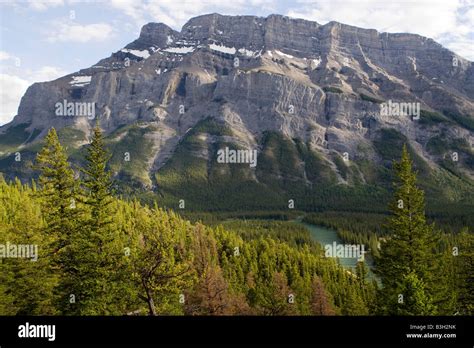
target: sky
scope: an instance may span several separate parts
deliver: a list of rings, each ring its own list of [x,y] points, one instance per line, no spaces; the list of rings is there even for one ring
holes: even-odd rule
[[[430,37],[461,56],[474,62],[474,0],[261,0],[59,0],[0,0],[0,125],[10,122],[16,114],[21,98],[32,83],[52,80],[90,66],[136,39],[143,25],[150,22],[163,22],[178,31],[191,17],[214,12],[231,15],[248,15],[267,16],[273,13],[311,20],[324,24],[332,20],[364,28],[372,28],[382,32],[408,32]]]

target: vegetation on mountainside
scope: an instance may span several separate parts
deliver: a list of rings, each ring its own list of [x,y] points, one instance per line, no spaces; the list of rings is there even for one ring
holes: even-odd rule
[[[367,271],[359,264],[355,275],[346,271],[332,258],[327,258],[301,227],[285,221],[226,221],[219,226],[211,227],[187,221],[170,211],[165,211],[156,205],[148,206],[134,200],[124,200],[113,195],[111,177],[106,165],[109,158],[98,124],[94,131],[81,175],[73,170],[54,129],[49,132],[44,145],[35,162],[35,167],[40,173],[38,182],[30,185],[0,179],[0,245],[38,245],[37,262],[25,258],[5,257],[0,258],[0,313],[8,315],[32,314],[37,315],[121,315],[129,313],[156,315],[297,315],[434,314],[473,313],[472,280],[473,237],[467,230],[450,239],[443,238],[425,219],[423,193],[415,184],[415,176],[406,149],[396,167],[397,177],[394,201],[391,205],[392,217],[388,223],[375,268],[382,282],[382,288],[366,279]],[[451,252],[455,246],[458,250],[457,255]],[[401,199],[406,205],[399,207]]]

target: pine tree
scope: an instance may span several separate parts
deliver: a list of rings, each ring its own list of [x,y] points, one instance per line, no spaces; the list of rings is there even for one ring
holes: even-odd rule
[[[191,265],[184,255],[184,251],[178,239],[181,229],[187,227],[180,225],[172,226],[170,221],[160,221],[157,217],[158,208],[151,211],[145,210],[139,221],[136,221],[135,229],[139,236],[138,246],[132,251],[133,263],[133,279],[139,291],[139,298],[145,302],[150,316],[154,316],[169,310],[170,302],[178,303],[179,296],[184,294],[184,290],[190,287],[193,280],[193,275]]]
[[[191,291],[187,297],[186,308],[186,314],[193,315],[233,315],[235,309],[232,302],[232,297],[229,292],[229,287],[227,282],[223,276],[221,268],[216,265],[212,266],[208,266],[204,273],[199,277],[199,281],[195,288]]]
[[[89,226],[93,233],[97,233],[101,229],[105,231],[112,222],[110,207],[112,200],[112,182],[110,172],[106,170],[107,163],[110,158],[106,150],[102,133],[98,120],[93,130],[92,139],[90,145],[87,149],[86,160],[86,167],[81,171],[85,174],[84,183],[86,194],[85,204],[89,207],[91,217],[89,221]],[[98,248],[101,248],[102,241],[99,240]]]
[[[458,240],[456,256],[454,256],[454,262],[455,270],[454,274],[457,292],[457,312],[462,315],[474,315],[474,235],[465,229],[457,237]]]
[[[341,315],[368,315],[368,309],[360,292],[361,291],[357,291],[357,288],[353,286],[349,286],[345,285],[345,293],[341,307]]]
[[[279,315],[294,315],[297,313],[295,292],[289,287],[286,275],[281,272],[274,272],[268,281],[260,285],[261,288],[257,291],[258,303],[263,315],[268,315],[272,316]]]
[[[313,279],[312,283],[312,287],[311,310],[313,315],[326,316],[335,315],[335,312],[322,282],[320,278],[316,276]]]
[[[221,259],[222,269],[218,263],[216,239],[211,235],[207,234],[202,225],[198,225],[195,231],[192,245],[193,249],[194,267],[198,281],[193,288],[188,291],[186,297],[185,313],[189,315],[217,315],[250,314],[250,309],[243,295],[233,293],[230,288],[229,282],[224,276],[222,268],[230,266],[224,253]],[[226,271],[231,271],[228,267]],[[234,274],[234,272],[229,273]]]
[[[400,162],[394,164],[397,179],[394,185],[395,190],[393,202],[389,205],[393,216],[389,219],[387,227],[389,235],[381,244],[380,256],[377,258],[376,273],[380,275],[383,287],[380,296],[381,301],[380,306],[381,312],[387,314],[394,314],[399,313],[397,298],[401,295],[399,286],[406,280],[406,276],[414,272],[419,280],[423,281],[431,291],[425,295],[432,298],[438,290],[435,283],[436,273],[438,269],[438,262],[435,254],[437,238],[432,226],[426,223],[425,213],[424,192],[416,186],[416,173],[412,168],[412,164],[406,147],[404,145]],[[416,311],[416,309],[411,310],[405,307],[404,312],[409,313]]]
[[[99,122],[97,122],[93,132],[91,142],[87,150],[85,167],[82,171],[84,175],[84,203],[87,214],[80,233],[74,236],[73,242],[74,258],[76,265],[76,273],[74,277],[69,279],[69,283],[73,290],[76,297],[76,303],[70,306],[68,313],[79,315],[96,315],[119,314],[124,310],[120,294],[124,289],[126,275],[124,275],[126,258],[122,242],[123,238],[114,227],[112,221],[113,213],[111,207],[113,200],[111,189],[112,185],[111,176],[106,168],[109,157],[106,150]]]
[[[77,208],[78,198],[78,186],[76,182],[74,172],[71,168],[64,148],[60,144],[56,131],[53,127],[48,133],[45,139],[45,144],[41,151],[37,154],[36,163],[34,168],[40,171],[39,181],[40,189],[39,194],[41,198],[43,213],[47,225],[46,232],[55,239],[52,252],[60,258],[68,253],[64,249],[69,245],[77,226],[76,222],[80,212]]]
[[[52,127],[45,139],[45,144],[37,156],[34,168],[40,171],[39,181],[40,189],[37,193],[40,199],[44,219],[46,223],[44,228],[46,253],[51,259],[52,270],[58,279],[58,283],[55,289],[54,302],[59,312],[64,314],[69,313],[67,309],[71,304],[69,300],[74,295],[74,290],[70,283],[70,279],[74,278],[77,274],[77,261],[75,256],[74,240],[79,232],[79,228],[82,215],[82,211],[79,205],[79,191],[74,172],[71,168],[65,150],[60,143],[56,131]]]
[[[426,293],[424,284],[418,277],[413,270],[409,274],[405,275],[399,287],[398,292],[403,295],[396,307],[398,315],[431,315],[435,314],[435,309],[430,296]]]
[[[356,275],[360,285],[361,285],[362,288],[365,285],[367,276],[369,271],[369,270],[365,262],[363,261],[358,261],[356,265]]]

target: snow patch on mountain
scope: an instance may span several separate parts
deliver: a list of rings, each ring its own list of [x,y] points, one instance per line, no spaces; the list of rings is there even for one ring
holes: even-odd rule
[[[125,53],[129,53],[137,57],[144,58],[142,59],[147,59],[150,55],[149,51],[147,50],[141,50],[125,49],[120,50]]]
[[[249,50],[245,48],[240,48],[238,51],[239,53],[248,57],[257,57],[261,55],[261,51],[255,51]]]
[[[310,65],[311,63],[311,69],[313,70],[320,66],[322,60],[320,59],[322,58],[318,58],[316,59],[312,59]]]
[[[210,49],[216,51],[228,54],[232,54],[232,55],[236,53],[236,51],[235,47],[227,47],[223,45],[218,45],[214,43],[213,43],[209,45],[209,47]]]
[[[169,47],[163,50],[165,52],[179,54],[185,54],[192,53],[195,49],[195,47],[183,46],[181,47]]]
[[[72,79],[73,80],[69,82],[70,84],[76,87],[83,87],[91,83],[92,76],[73,76]]]

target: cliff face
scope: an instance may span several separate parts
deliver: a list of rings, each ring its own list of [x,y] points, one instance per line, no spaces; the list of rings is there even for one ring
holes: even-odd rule
[[[231,131],[224,136],[202,131],[201,138],[207,148],[194,152],[196,156],[211,163],[214,153],[210,146],[221,141],[265,153],[264,135],[273,131],[285,139],[299,139],[333,171],[339,183],[366,182],[369,178],[362,168],[352,170],[353,178],[343,176],[334,156],[345,156],[357,167],[357,161],[369,161],[373,164],[383,164],[387,159],[379,149],[389,129],[410,143],[412,148],[430,168],[439,168],[451,152],[459,152],[461,158],[456,165],[457,175],[469,180],[474,177],[472,152],[474,113],[474,64],[444,48],[433,40],[416,35],[379,33],[375,30],[358,28],[334,22],[323,24],[276,15],[265,18],[249,16],[226,16],[212,14],[193,18],[178,32],[163,24],[149,23],[143,27],[139,38],[111,56],[91,67],[51,82],[33,84],[27,91],[13,122],[0,128],[1,135],[23,127],[28,141],[18,145],[25,148],[42,138],[50,127],[73,129],[85,133],[71,146],[82,146],[94,122],[83,115],[57,116],[57,102],[89,103],[94,105],[95,116],[101,118],[101,124],[113,143],[120,143],[124,134],[131,134],[126,128],[137,123],[147,144],[144,185],[151,187],[159,170],[175,155],[179,146],[193,130],[205,120],[212,119]],[[419,103],[420,119],[415,116],[382,115],[380,103]],[[300,167],[297,177],[308,185],[313,175]],[[444,145],[433,150],[433,138]],[[248,174],[258,181],[258,174]],[[117,176],[123,168],[117,165]]]

